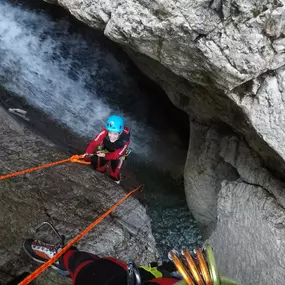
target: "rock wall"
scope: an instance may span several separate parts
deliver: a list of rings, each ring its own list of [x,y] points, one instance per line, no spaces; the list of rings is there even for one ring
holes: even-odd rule
[[[218,267],[222,274],[244,284],[260,285],[261,284],[283,284],[285,279],[285,270],[284,266],[285,258],[285,243],[284,239],[285,229],[285,211],[265,189],[259,186],[247,184],[242,181],[223,183],[218,199],[218,221],[216,229],[209,241],[213,246]]]
[[[239,176],[235,168],[225,161],[220,155],[221,147],[220,143],[223,138],[222,134],[217,132],[214,128],[196,123],[192,121],[190,124],[190,140],[184,176],[187,202],[195,218],[199,223],[204,236],[208,236],[216,228],[217,208],[217,196],[220,190],[222,180],[235,181]]]
[[[60,233],[66,236],[67,241],[72,239],[108,209],[125,194],[122,188],[107,178],[102,180],[102,175],[96,172],[89,166],[71,163],[60,165],[1,181],[0,194],[0,223],[1,227],[0,236],[0,282],[6,284],[12,277],[36,268],[29,259],[25,259],[21,249],[22,241],[26,238],[35,237],[42,237],[48,242],[58,241],[53,233],[44,228],[36,236],[33,230],[44,221],[50,221],[57,227]],[[78,242],[77,248],[101,255],[110,255],[126,260],[133,259],[140,263],[146,264],[157,257],[157,253],[154,239],[152,235],[150,221],[143,206],[135,198],[131,197],[99,224],[85,237]],[[67,158],[68,154],[64,153],[54,145],[33,132],[27,127],[17,123],[7,112],[0,108],[0,133],[1,137],[0,146],[0,175],[6,174],[51,162]],[[51,269],[38,279],[36,284],[69,284],[69,280],[53,274]]]
[[[188,203],[194,211],[196,219],[204,226],[203,230],[206,236],[213,232],[208,241],[214,248],[219,270],[224,275],[244,284],[281,284],[285,278],[284,262],[285,246],[283,239],[285,231],[284,221],[285,217],[285,183],[272,175],[264,166],[258,154],[250,148],[243,138],[227,131],[191,122],[191,137],[185,173],[185,182],[187,191]]]
[[[233,127],[235,131],[243,134],[249,143],[264,159],[271,169],[278,163],[277,171],[284,177],[285,173],[284,161],[285,155],[283,127],[285,123],[283,116],[284,104],[284,90],[285,39],[284,1],[258,0],[250,2],[241,0],[214,1],[132,0],[115,1],[103,0],[98,1],[86,0],[48,0],[66,8],[76,17],[90,26],[103,31],[106,36],[128,49],[137,52],[133,54],[134,62],[137,62],[136,56],[144,55],[151,60],[143,61],[148,71],[147,75],[159,82],[173,101],[177,98],[185,103],[184,109],[192,116],[204,122],[221,121]],[[176,75],[179,77],[179,87],[176,80],[170,79]],[[161,73],[155,72],[158,65],[166,68],[160,68]]]
[[[272,214],[282,217],[284,204],[285,152],[285,111],[285,17],[284,0],[256,0],[252,1],[236,0],[191,1],[187,0],[125,0],[121,1],[98,0],[47,0],[66,8],[76,17],[90,26],[103,31],[106,36],[123,46],[133,60],[146,75],[159,83],[174,104],[189,114],[191,119],[191,135],[185,171],[185,188],[188,204],[207,236],[214,229],[218,213],[218,223],[211,240],[220,253],[218,258],[221,271],[247,284],[281,284],[284,279],[282,253],[284,257],[284,245],[280,240],[285,224],[273,222]],[[265,267],[266,260],[268,256],[275,266],[270,273]]]

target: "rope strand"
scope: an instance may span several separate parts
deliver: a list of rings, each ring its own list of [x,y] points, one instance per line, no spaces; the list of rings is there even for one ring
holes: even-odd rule
[[[62,249],[54,256],[27,277],[20,283],[17,285],[24,285],[28,284],[33,280],[42,272],[45,270],[52,264],[69,249],[80,239],[85,235],[92,229],[108,215],[113,211],[123,202],[130,196],[135,192],[141,188],[143,189],[143,188],[142,184],[127,194],[116,203],[108,210],[97,219],[78,235],[74,238]]]
[[[35,171],[49,167],[56,165],[61,164],[68,162],[75,162],[83,164],[90,164],[90,162],[82,161],[83,155],[75,155],[71,157],[70,158],[54,162],[45,164],[40,166],[27,169],[9,174],[8,174],[1,176],[0,175],[0,180],[2,180],[20,175],[31,172]]]

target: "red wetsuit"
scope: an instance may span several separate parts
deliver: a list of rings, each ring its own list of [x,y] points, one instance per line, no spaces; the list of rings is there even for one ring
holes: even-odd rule
[[[87,148],[85,153],[94,154],[91,158],[91,162],[95,169],[100,172],[105,172],[107,168],[108,162],[111,161],[110,176],[116,180],[120,180],[119,173],[123,163],[123,160],[119,158],[125,155],[128,147],[130,143],[130,132],[126,126],[120,136],[118,140],[112,143],[109,139],[107,129],[105,128],[91,141]],[[103,150],[107,151],[106,155],[104,158],[96,156],[96,152],[99,146]]]
[[[119,260],[109,257],[101,258],[95,255],[89,253],[71,249],[63,255],[63,262],[65,267],[69,272],[72,279],[73,285],[127,285],[127,267],[125,263]],[[178,282],[179,279],[162,277],[149,280],[142,280],[142,285],[172,285]]]

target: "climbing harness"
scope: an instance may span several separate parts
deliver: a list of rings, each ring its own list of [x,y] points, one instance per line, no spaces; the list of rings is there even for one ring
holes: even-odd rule
[[[97,219],[79,234],[74,238],[57,253],[50,259],[36,270],[32,273],[20,283],[18,284],[20,285],[24,285],[28,284],[33,280],[42,272],[45,270],[57,260],[80,239],[84,236],[99,223],[107,216],[112,212],[123,202],[130,196],[134,193],[140,189],[143,190],[143,186],[141,185],[139,186],[128,193],[123,197],[108,210]],[[58,237],[61,237],[54,227],[53,231],[57,232]]]
[[[185,281],[177,283],[183,285],[238,285],[238,283],[227,278],[219,275],[216,265],[212,248],[208,243],[203,249],[203,253],[199,247],[195,249],[192,254],[186,249],[182,249],[181,255],[175,250],[169,251],[170,258],[174,263],[178,271]]]
[[[84,155],[74,155],[70,157],[70,158],[54,162],[45,164],[40,166],[27,169],[9,174],[8,174],[1,176],[0,175],[0,180],[2,180],[20,175],[38,170],[56,165],[57,165],[69,162],[84,164],[90,164],[90,162],[83,161]]]
[[[132,151],[128,148],[126,148],[126,152],[122,157],[121,155],[119,159],[122,160],[126,160]],[[104,149],[105,148],[101,145],[99,145],[97,149],[97,151],[101,151],[105,153],[106,154],[111,153],[108,150]],[[95,154],[89,154],[91,155],[87,155],[90,157],[94,155]]]
[[[132,151],[128,148],[126,150],[126,154],[125,155],[120,157],[121,160],[126,160]]]

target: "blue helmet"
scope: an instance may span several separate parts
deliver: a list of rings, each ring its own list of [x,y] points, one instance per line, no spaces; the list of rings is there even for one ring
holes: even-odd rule
[[[106,125],[106,129],[110,132],[122,132],[124,129],[124,121],[122,117],[121,116],[113,115],[108,118]]]

